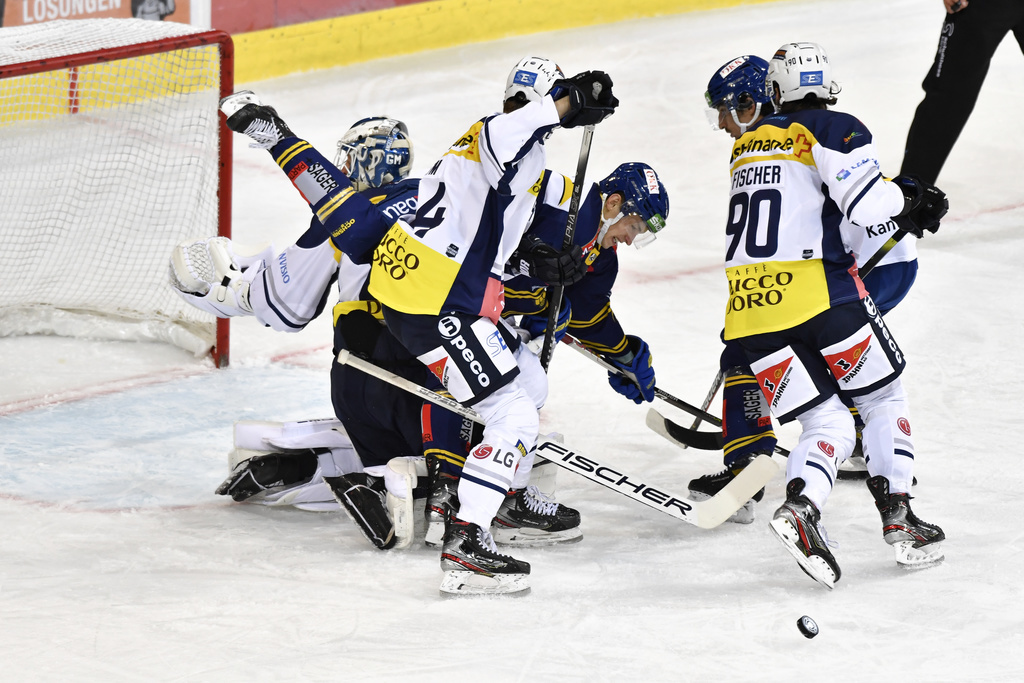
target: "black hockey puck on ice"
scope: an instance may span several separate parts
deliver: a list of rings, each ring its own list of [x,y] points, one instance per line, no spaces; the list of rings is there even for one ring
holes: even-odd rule
[[[799,630],[807,639],[814,638],[819,632],[819,628],[815,621],[806,615],[799,618],[797,624]]]

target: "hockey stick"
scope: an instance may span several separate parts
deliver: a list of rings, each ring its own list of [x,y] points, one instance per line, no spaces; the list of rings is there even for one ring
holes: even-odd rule
[[[594,130],[594,125],[586,125],[584,129],[574,184],[571,196],[562,250],[566,251],[573,246],[574,236],[585,176]],[[545,373],[549,366],[555,343],[554,333],[556,328],[564,291],[564,285],[559,285],[548,288],[548,319],[540,355],[540,361]]]
[[[561,467],[608,488],[637,502],[692,525],[707,529],[717,527],[730,517],[773,478],[780,468],[779,463],[770,456],[760,455],[717,494],[710,498],[699,502],[675,495],[646,483],[639,477],[627,474],[590,456],[584,456],[564,445],[545,437],[538,441],[536,453]],[[477,422],[482,422],[478,413],[450,398],[441,395],[351,354],[348,350],[342,350],[337,357],[338,364],[349,365],[363,372]]]
[[[863,266],[858,268],[858,276],[862,279],[868,275],[871,271],[896,245],[901,240],[908,234],[905,230],[899,229],[896,233],[891,236],[869,259]]]
[[[689,447],[699,450],[722,450],[724,446],[724,439],[721,432],[709,432],[690,429],[676,423],[662,415],[654,409],[649,409],[646,419],[646,423],[649,428],[681,448]],[[776,444],[774,452],[785,457],[789,456],[790,451]]]
[[[660,389],[655,387],[655,396],[669,404],[716,426],[721,427],[722,423],[721,419]],[[583,355],[607,370],[624,376],[636,383],[636,378],[630,373],[612,365],[599,355],[587,348],[580,342],[566,334],[561,340]]]
[[[701,409],[707,411],[722,385],[724,378],[724,373],[720,368],[714,379],[707,395],[701,405]],[[690,430],[697,430],[703,419],[698,415],[690,426]],[[687,445],[681,442],[679,444],[681,448],[686,449]],[[648,416],[648,426],[650,426],[650,413]]]

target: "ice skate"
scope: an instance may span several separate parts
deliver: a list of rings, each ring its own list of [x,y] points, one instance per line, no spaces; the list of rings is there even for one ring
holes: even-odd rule
[[[440,566],[444,573],[440,589],[443,594],[456,595],[477,595],[521,593],[529,590],[530,565],[506,555],[498,554],[491,534],[475,524],[451,518],[446,528]]]
[[[945,557],[940,542],[945,539],[944,532],[938,526],[924,522],[915,516],[910,506],[911,495],[904,493],[889,493],[889,481],[883,476],[879,475],[868,479],[867,484],[882,518],[884,540],[894,548],[896,561],[899,565],[910,568],[921,568],[941,562]]]
[[[801,494],[804,487],[804,481],[798,477],[788,482],[786,502],[776,511],[770,526],[773,533],[793,556],[806,574],[822,585],[831,590],[842,574],[834,557],[830,551],[824,531],[820,524],[820,513],[811,501]]]
[[[253,92],[244,90],[225,97],[220,102],[220,110],[227,116],[226,124],[232,131],[248,136],[254,141],[249,147],[269,150],[283,139],[295,136],[272,107],[262,105],[259,99]]]
[[[691,499],[695,501],[701,501],[709,499],[718,493],[736,477],[740,472],[762,452],[755,452],[745,455],[718,473],[704,475],[689,482],[688,488]],[[764,489],[762,488],[726,521],[748,525],[753,522],[755,517],[754,505],[764,497]]]
[[[509,491],[493,521],[491,529],[496,543],[509,546],[527,547],[579,542],[582,538],[580,527],[580,512],[551,500],[535,486],[530,485],[523,489]]]
[[[428,476],[430,480],[430,488],[426,503],[426,526],[425,545],[432,547],[440,547],[443,542],[445,531],[445,521],[449,515],[458,511],[459,505],[457,494],[459,479],[453,475],[437,471],[436,460],[431,458],[428,462]]]

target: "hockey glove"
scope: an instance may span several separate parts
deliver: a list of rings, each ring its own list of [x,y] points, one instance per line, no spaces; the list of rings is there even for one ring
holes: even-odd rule
[[[581,248],[575,245],[564,251],[559,252],[536,236],[531,234],[525,234],[510,260],[513,274],[521,274],[539,279],[551,285],[570,285],[576,283],[586,275],[587,268]]]
[[[561,119],[561,127],[570,128],[597,124],[612,114],[619,103],[612,91],[612,79],[603,71],[586,71],[567,79],[556,80],[552,87],[553,97],[558,98],[564,96],[569,98],[570,108],[566,115]]]
[[[892,218],[901,229],[919,238],[923,237],[925,230],[934,233],[938,230],[941,218],[948,212],[948,201],[944,192],[933,185],[927,184],[915,176],[908,175],[894,177],[893,182],[899,186],[905,197],[905,205],[903,211]]]
[[[625,373],[629,373],[636,378],[636,382],[629,376],[609,371],[609,383],[614,390],[639,404],[645,401],[652,402],[655,396],[655,375],[652,356],[648,344],[638,337],[626,335],[631,352],[617,358],[608,358],[611,363]]]
[[[531,339],[543,338],[547,329],[548,315],[546,311],[538,314],[522,316],[519,327],[528,333]],[[571,319],[571,306],[568,298],[563,295],[554,333],[554,342],[559,343],[566,333]]]

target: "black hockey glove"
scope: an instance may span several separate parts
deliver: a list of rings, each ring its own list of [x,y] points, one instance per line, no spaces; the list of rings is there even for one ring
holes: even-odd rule
[[[944,192],[933,185],[928,184],[913,175],[901,175],[892,179],[899,186],[905,197],[905,206],[901,213],[892,218],[901,229],[921,239],[925,230],[934,233],[938,230],[941,219],[948,211],[948,201]]]
[[[564,251],[559,252],[536,236],[527,233],[522,239],[519,246],[510,259],[511,273],[525,275],[539,279],[550,285],[570,285],[576,283],[586,275],[587,268],[581,248],[575,245]]]
[[[552,92],[555,99],[565,96],[569,98],[570,109],[561,120],[561,127],[568,128],[597,124],[613,113],[619,102],[612,92],[612,79],[603,71],[587,71],[566,79],[556,80],[552,87]]]

